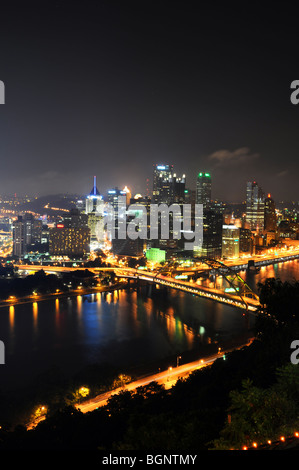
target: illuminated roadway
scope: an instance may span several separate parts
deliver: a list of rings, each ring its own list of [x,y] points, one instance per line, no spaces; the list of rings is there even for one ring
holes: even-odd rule
[[[179,378],[185,378],[193,372],[207,366],[211,365],[217,360],[222,358],[233,349],[223,351],[195,361],[175,367],[170,367],[166,370],[144,377],[142,377],[128,384],[126,384],[113,390],[100,394],[93,398],[76,404],[75,407],[83,413],[91,412],[103,406],[107,405],[109,399],[114,395],[116,395],[123,391],[132,391],[140,387],[146,386],[153,382],[157,382],[158,384],[163,385],[165,389],[169,389],[176,383]],[[46,419],[46,415],[43,415],[29,423],[26,430],[29,430],[35,428],[37,424]],[[236,350],[250,345],[253,339],[247,343],[234,349]]]
[[[241,300],[240,296],[225,293],[218,289],[209,288],[197,285],[196,283],[186,282],[167,276],[163,276],[153,272],[142,270],[142,271],[134,268],[122,267],[96,268],[84,268],[54,266],[34,265],[20,265],[18,270],[29,272],[27,273],[43,270],[48,273],[54,273],[75,271],[79,269],[83,271],[87,269],[97,275],[101,271],[108,271],[115,272],[116,277],[144,281],[154,283],[163,286],[180,290],[189,293],[205,297],[211,300],[229,304],[236,307],[249,310],[253,312],[257,310],[259,303],[257,300],[246,298],[246,303]]]
[[[229,352],[229,350],[217,354],[182,365],[175,367],[171,367],[164,371],[142,378],[111,391],[101,394],[94,398],[76,405],[77,409],[84,413],[92,411],[107,404],[108,400],[114,395],[119,393],[122,391],[130,391],[135,390],[139,387],[148,385],[152,382],[156,382],[159,384],[164,385],[166,389],[170,388],[176,383],[179,378],[187,377],[191,373],[206,366],[210,365],[218,359],[223,358],[223,356]],[[251,340],[247,343],[236,350],[242,348],[251,344]]]
[[[92,411],[107,404],[108,400],[114,395],[119,393],[122,391],[132,391],[140,387],[148,385],[152,382],[156,382],[165,386],[166,389],[175,384],[179,377],[187,376],[194,371],[211,364],[215,361],[223,356],[223,354],[216,354],[205,359],[199,360],[183,365],[176,367],[171,367],[165,371],[160,372],[147,377],[142,378],[111,391],[102,394],[92,399],[76,405],[77,409],[84,413]]]
[[[166,389],[170,388],[176,383],[179,378],[187,377],[191,373],[206,366],[210,365],[218,359],[223,357],[228,351],[212,355],[207,358],[194,361],[187,364],[176,366],[178,367],[169,367],[167,370],[145,377],[139,379],[116,389],[99,395],[92,399],[76,405],[77,409],[84,413],[92,411],[107,404],[108,400],[114,395],[119,393],[122,391],[131,391],[135,390],[139,387],[142,387],[148,385],[152,382],[156,382],[159,384],[164,385]]]
[[[216,288],[209,287],[205,287],[194,282],[185,281],[160,274],[156,271],[141,270],[133,268],[116,266],[114,267],[99,267],[95,268],[87,267],[72,267],[41,265],[18,265],[19,271],[23,271],[29,273],[39,270],[43,270],[48,273],[55,273],[75,271],[80,270],[84,271],[87,269],[95,274],[98,274],[103,271],[114,272],[117,277],[144,281],[179,290],[230,305],[253,312],[257,310],[259,303],[257,296],[254,294],[244,297],[236,291],[235,293],[228,293]],[[251,257],[255,262],[256,266],[261,266],[266,264],[286,261],[295,259],[299,257],[299,249],[288,252],[283,251],[260,256]],[[231,268],[244,269],[248,266],[248,260],[240,259],[235,260],[226,260],[224,264]],[[198,267],[181,267],[177,269],[191,273],[199,269]],[[202,266],[201,270],[206,269],[210,268]]]

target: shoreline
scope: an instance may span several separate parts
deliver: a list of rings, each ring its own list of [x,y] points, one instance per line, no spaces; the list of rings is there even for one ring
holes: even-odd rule
[[[127,287],[127,284],[122,283],[118,283],[110,286],[104,286],[92,288],[80,289],[73,290],[66,292],[58,292],[41,295],[31,296],[16,298],[12,300],[8,299],[9,300],[0,301],[0,308],[38,302],[43,301],[50,300],[54,298],[66,298],[72,296],[76,296],[81,295],[81,296],[100,293],[104,292],[108,292],[112,290],[122,289]]]

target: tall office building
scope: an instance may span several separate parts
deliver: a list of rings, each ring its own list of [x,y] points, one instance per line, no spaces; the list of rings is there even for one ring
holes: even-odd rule
[[[262,190],[256,182],[247,182],[246,203],[246,220],[249,224],[251,231],[259,233],[263,232],[264,226],[264,194]]]
[[[164,165],[154,165],[153,176],[153,194],[152,203],[157,204],[165,204],[169,206],[176,204],[182,205],[185,201],[185,197],[186,179],[185,175],[179,176],[174,172],[173,165]],[[156,245],[157,248],[161,247],[171,249],[178,247],[178,234],[173,232],[174,221],[172,211],[169,214],[169,239],[162,239],[162,234],[164,231],[162,225],[164,219],[159,218],[158,222],[159,226],[159,240],[153,241],[151,245]]]
[[[202,204],[204,210],[209,209],[211,204],[211,177],[210,173],[204,173],[200,172],[198,175],[196,185],[196,203],[198,204]]]
[[[193,255],[196,257],[205,257],[213,259],[217,259],[222,257],[222,237],[223,215],[222,213],[212,209],[204,212],[202,220],[195,220],[195,224],[202,224],[202,242],[201,246],[194,246],[193,251]],[[197,226],[195,230],[198,230]]]
[[[264,227],[265,231],[270,232],[275,232],[277,224],[275,208],[275,203],[270,194],[269,194],[267,198],[265,199],[264,212]]]
[[[69,228],[73,227],[78,228],[82,227],[83,228],[84,228],[88,227],[88,215],[83,213],[78,209],[77,208],[75,209],[71,209],[68,214],[63,217],[63,223],[64,227]]]
[[[162,203],[170,205],[174,203],[183,203],[185,199],[186,179],[185,173],[180,177],[175,173],[173,171],[173,165],[154,165],[153,176],[153,193],[152,202],[158,204],[162,204]]]
[[[222,242],[222,257],[230,259],[239,257],[239,247],[240,239],[239,228],[236,226],[232,224],[228,225],[223,225]]]
[[[216,259],[222,257],[222,236],[223,216],[222,212],[211,208],[210,210],[205,210],[203,214],[203,242],[202,249],[200,255],[210,258]]]
[[[172,185],[173,191],[173,201],[171,202],[178,204],[183,204],[185,203],[186,195],[185,190],[186,192],[186,177],[183,173],[182,177],[178,177],[175,173],[173,176],[173,181]]]
[[[95,213],[101,213],[103,210],[104,203],[102,195],[100,194],[96,185],[96,176],[94,176],[94,183],[92,189],[90,193],[86,198],[85,210],[86,214]]]
[[[24,217],[23,215],[24,234],[24,243],[25,247],[26,247],[32,243],[33,230],[34,222],[34,218],[33,214],[29,213],[25,213]]]
[[[103,226],[103,220],[105,208],[105,204],[102,196],[98,190],[96,183],[96,178],[94,175],[94,182],[93,187],[90,193],[86,198],[85,214],[87,214],[88,218],[88,225],[90,229],[90,238],[91,250],[95,250],[102,247],[104,243]]]
[[[126,204],[129,205],[130,203],[131,196],[131,192],[129,188],[126,185],[123,190],[123,191],[126,195]]]
[[[254,249],[253,241],[253,237],[252,233],[249,228],[241,227],[239,229],[239,251],[240,253],[253,254],[253,247]]]
[[[154,165],[153,176],[153,203],[160,204],[162,203],[171,204],[173,199],[173,165],[164,165]]]
[[[150,235],[150,213],[151,199],[148,197],[144,197],[140,194],[136,194],[130,201],[130,205],[137,205],[141,207],[143,211],[144,212],[142,213],[147,215],[146,220],[146,228],[140,221],[140,227],[142,231],[146,231],[147,235],[147,239],[149,239]],[[130,212],[132,211],[128,210],[128,215],[130,218]]]
[[[211,196],[212,191],[211,174],[206,172],[200,172],[197,177],[196,190],[196,204],[201,204],[203,207],[203,218],[195,221],[195,225],[202,224],[203,230],[203,238],[201,247],[194,247],[194,256],[202,256],[212,258],[220,258],[222,255],[222,237],[223,215],[223,210],[222,205],[217,203],[213,204]]]
[[[49,228],[49,254],[55,256],[68,256],[72,257],[74,256],[81,257],[90,252],[90,229],[88,226],[88,216],[75,209],[70,211],[70,212],[61,222],[56,224],[56,227]]]
[[[42,221],[34,218],[33,214],[29,213],[26,213],[22,216],[18,216],[18,218],[13,224],[13,255],[19,257],[23,256],[30,251],[33,245],[41,242],[42,226]]]
[[[13,223],[13,256],[19,257],[20,258],[24,253],[24,234],[23,221],[22,216],[19,216]]]
[[[119,197],[126,198],[126,204],[127,202],[127,191],[123,190],[121,190],[116,187],[117,188],[109,189],[107,192],[106,201],[113,207],[114,211],[118,212],[117,211],[119,199],[118,200]]]

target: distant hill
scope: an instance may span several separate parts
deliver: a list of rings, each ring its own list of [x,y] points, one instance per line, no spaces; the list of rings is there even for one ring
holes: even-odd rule
[[[20,212],[25,211],[31,211],[43,215],[48,215],[50,216],[63,214],[67,210],[69,210],[76,207],[76,201],[82,196],[76,195],[69,195],[60,194],[56,195],[52,195],[42,196],[37,198],[32,201],[27,203],[21,204],[18,208]]]

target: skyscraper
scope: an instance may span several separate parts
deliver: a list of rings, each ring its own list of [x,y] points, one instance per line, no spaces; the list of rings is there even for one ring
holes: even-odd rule
[[[103,204],[103,198],[101,194],[100,194],[96,185],[96,176],[94,176],[94,183],[92,189],[90,193],[86,198],[86,202],[85,209],[86,214],[94,213],[98,212],[102,212]]]
[[[168,206],[175,204],[184,204],[185,198],[186,177],[183,175],[179,178],[173,170],[173,165],[159,164],[161,165],[154,165],[153,176],[153,195],[152,202],[155,204],[165,204]],[[178,234],[173,232],[174,221],[172,211],[169,214],[169,237],[167,240],[162,238],[162,227],[165,222],[160,216],[158,221],[160,237],[159,240],[152,243],[164,248],[173,249],[177,247],[178,243]]]
[[[262,190],[256,182],[247,182],[246,203],[246,221],[249,223],[251,231],[259,233],[263,232],[264,226],[264,194]]]
[[[96,178],[94,175],[94,182],[93,187],[90,193],[86,198],[86,207],[85,212],[88,216],[88,225],[90,229],[90,239],[91,249],[94,250],[101,248],[104,242],[102,235],[103,233],[102,220],[103,222],[105,204],[102,196],[99,192],[96,185]]]
[[[239,232],[239,228],[236,226],[232,224],[228,225],[223,225],[222,244],[222,257],[231,259],[232,258],[238,258],[239,256],[239,243],[240,239]]]
[[[276,230],[276,220],[275,203],[270,194],[269,194],[267,198],[265,199],[264,214],[264,227],[265,231],[275,232]]]
[[[202,249],[200,255],[210,258],[216,259],[222,257],[222,236],[223,216],[222,212],[214,208],[203,211],[203,242]]]
[[[89,253],[90,249],[90,230],[88,227],[80,225],[77,227],[73,225],[66,226],[62,223],[58,223],[55,227],[49,229],[49,254],[55,256],[59,256],[82,257]]]
[[[195,220],[195,225],[202,224],[203,230],[203,239],[201,247],[194,247],[194,256],[203,256],[211,258],[220,258],[222,255],[222,234],[223,216],[222,207],[217,204],[212,204],[211,194],[212,190],[211,179],[211,174],[206,172],[200,172],[197,177],[196,190],[196,204],[201,204],[203,207],[203,219]]]
[[[196,188],[196,202],[197,204],[201,204],[203,205],[203,209],[205,210],[209,208],[211,204],[211,177],[210,173],[206,173],[200,172],[198,175],[197,179]]]
[[[13,224],[13,255],[16,256],[21,257],[27,253],[31,249],[32,245],[41,241],[42,226],[42,222],[34,218],[33,214],[29,213],[26,213],[22,216],[18,216],[18,218]]]
[[[173,200],[173,165],[164,165],[154,165],[153,176],[153,202],[157,204],[165,203],[167,204],[171,204]]]
[[[127,198],[127,193],[125,190],[121,190],[116,187],[117,188],[109,189],[107,192],[106,200],[113,208],[116,212],[117,212],[119,197]]]
[[[184,173],[182,177],[178,177],[175,173],[173,176],[173,184],[172,182],[173,191],[172,189],[173,195],[173,203],[181,204],[185,203],[186,178]]]
[[[24,254],[24,235],[23,220],[21,216],[19,216],[17,220],[13,222],[13,256],[20,257]]]

